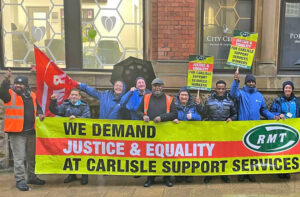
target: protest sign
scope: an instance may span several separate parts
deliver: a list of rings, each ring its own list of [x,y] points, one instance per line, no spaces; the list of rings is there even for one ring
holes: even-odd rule
[[[234,37],[232,38],[232,42],[227,62],[228,65],[244,68],[249,69],[251,69],[252,64],[254,57],[258,36],[258,34],[256,33],[242,32],[244,31],[235,30],[234,33]]]
[[[188,69],[188,76],[187,85],[190,89],[205,90],[211,90],[213,71],[213,61],[214,61],[212,56],[203,56],[191,55],[189,64]]]

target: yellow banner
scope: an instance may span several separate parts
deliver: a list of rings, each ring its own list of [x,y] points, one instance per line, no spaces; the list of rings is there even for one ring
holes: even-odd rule
[[[291,119],[283,121],[233,121],[228,123],[217,121],[183,121],[178,124],[171,122],[165,122],[156,124],[152,122],[116,120],[82,119],[54,118],[48,117],[42,123],[37,119],[36,152],[36,174],[100,174],[123,175],[216,175],[251,174],[288,173],[299,172],[299,157],[300,153],[299,140],[300,119]]]

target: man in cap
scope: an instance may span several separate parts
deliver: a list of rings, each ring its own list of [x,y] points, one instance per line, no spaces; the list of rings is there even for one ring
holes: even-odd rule
[[[275,119],[279,121],[280,117],[276,116],[269,111],[267,109],[263,95],[259,92],[257,91],[256,86],[256,78],[251,74],[247,74],[245,78],[245,86],[241,89],[239,89],[239,73],[240,72],[236,71],[234,76],[234,80],[231,86],[230,93],[231,96],[237,100],[238,104],[238,120],[260,120],[260,115],[261,115],[267,119]],[[256,181],[254,175],[241,175],[237,177],[239,181],[244,181],[245,177],[249,179],[249,181],[254,182]]]
[[[150,94],[146,94],[139,107],[137,111],[137,117],[142,120],[143,120],[148,123],[151,119],[152,120],[156,123],[162,122],[165,121],[172,121],[177,118],[178,115],[176,105],[175,105],[172,97],[168,95],[163,92],[163,87],[164,83],[161,79],[157,78],[152,81],[152,91]],[[154,176],[148,176],[144,186],[147,187],[152,186],[150,185],[154,183]],[[169,176],[164,176],[164,181],[166,185],[166,186],[171,187],[174,185],[171,181],[171,177]]]
[[[28,78],[23,76],[17,76],[11,89],[10,84],[11,73],[10,69],[5,74],[4,79],[0,88],[0,97],[4,102],[5,113],[4,126],[4,130],[8,135],[10,142],[10,146],[13,154],[14,166],[14,174],[16,181],[16,187],[22,191],[28,191],[29,189],[28,184],[44,185],[45,181],[38,178],[34,173],[35,167],[35,118],[37,114],[41,121],[44,117],[41,107],[37,104],[35,93],[31,92],[28,83]],[[27,164],[27,185],[25,181],[25,160]]]

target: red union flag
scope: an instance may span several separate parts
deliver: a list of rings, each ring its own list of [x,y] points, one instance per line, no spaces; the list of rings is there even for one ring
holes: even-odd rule
[[[77,87],[77,82],[73,80],[67,75],[53,62],[41,51],[35,46],[34,48],[35,52],[36,68],[36,74],[37,94],[36,92],[38,102],[42,108],[46,116],[54,116],[49,110],[50,98],[52,94],[58,94],[58,104],[61,104],[64,100],[68,98],[71,89]]]

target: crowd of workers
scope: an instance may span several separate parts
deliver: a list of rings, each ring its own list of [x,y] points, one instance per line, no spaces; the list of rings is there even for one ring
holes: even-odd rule
[[[180,121],[201,121],[205,120],[214,121],[224,121],[228,122],[238,120],[260,120],[261,116],[267,119],[273,119],[277,120],[282,119],[299,117],[299,110],[300,106],[299,101],[295,96],[293,92],[294,86],[293,82],[287,81],[283,83],[283,90],[281,95],[275,99],[269,111],[268,110],[263,96],[256,88],[256,78],[251,74],[246,75],[245,84],[240,90],[239,74],[237,70],[234,75],[234,79],[231,86],[230,91],[226,91],[226,83],[222,80],[217,81],[215,89],[203,105],[200,98],[193,99],[192,95],[186,87],[182,87],[174,98],[164,92],[164,83],[161,79],[157,78],[152,81],[152,90],[147,90],[144,78],[140,77],[136,78],[136,87],[133,87],[125,94],[125,85],[121,80],[114,83],[113,90],[99,91],[83,83],[79,83],[78,89],[73,89],[70,94],[68,100],[64,101],[61,105],[57,105],[57,95],[52,95],[49,108],[52,113],[62,117],[77,118],[91,118],[90,109],[87,103],[81,100],[80,91],[83,91],[100,101],[100,108],[99,119],[124,119],[150,121],[157,123],[165,121],[172,121],[177,124]],[[0,98],[4,103],[5,113],[4,130],[8,135],[13,156],[14,164],[14,174],[17,188],[22,191],[29,191],[29,184],[44,185],[45,181],[38,178],[34,173],[35,159],[35,117],[38,116],[40,120],[44,119],[43,112],[36,99],[35,93],[31,91],[28,82],[28,78],[21,76],[16,77],[12,86],[10,84],[11,72],[9,69],[5,74],[4,79],[0,88]],[[193,176],[176,176],[176,182],[184,181],[189,182],[193,181]],[[237,180],[242,181],[248,179],[253,182],[255,181],[254,175],[239,175]],[[149,188],[155,181],[155,176],[148,176],[144,186]],[[68,183],[77,179],[75,174],[70,174],[64,179],[64,183]],[[170,187],[174,184],[169,176],[164,176],[163,179],[166,186]],[[81,184],[84,185],[88,183],[88,175],[82,175]],[[278,174],[279,178],[289,179],[291,174]],[[231,181],[228,176],[221,176],[222,180],[227,183]],[[203,182],[208,183],[212,178],[212,176],[205,176]],[[27,182],[25,178],[25,172],[27,172]]]

